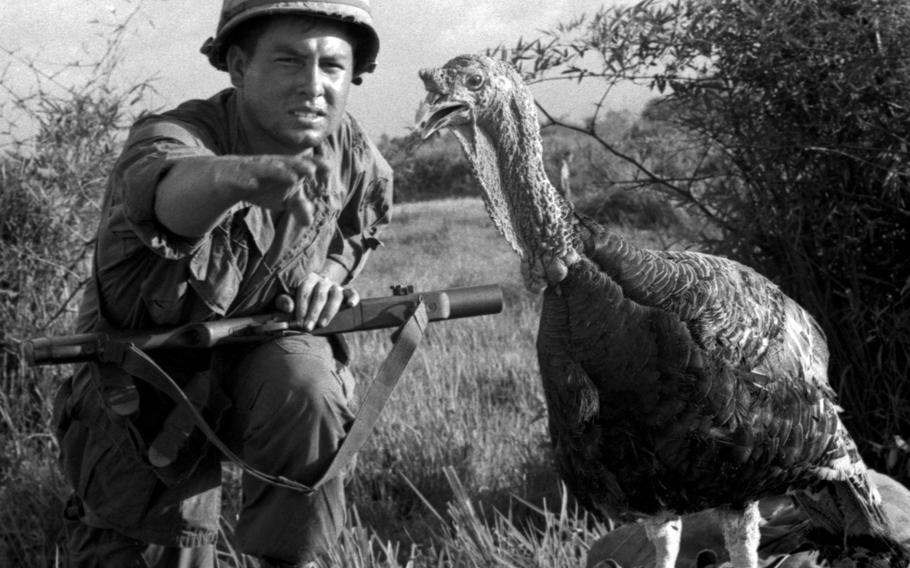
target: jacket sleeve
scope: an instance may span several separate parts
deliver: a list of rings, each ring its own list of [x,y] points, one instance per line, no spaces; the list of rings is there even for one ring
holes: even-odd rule
[[[207,273],[205,269],[218,260],[212,252],[222,250],[229,237],[220,227],[201,237],[189,238],[175,234],[159,222],[155,214],[155,193],[159,182],[178,161],[191,156],[214,155],[213,150],[189,128],[175,123],[158,120],[139,121],[131,131],[123,152],[111,175],[98,234],[96,265],[99,299],[104,306],[106,316],[114,326],[128,328],[152,325],[171,325],[193,318],[198,319],[212,313],[223,313],[233,297],[239,277],[230,262],[216,262],[226,274]],[[201,302],[189,301],[193,290],[203,284],[216,281],[225,284],[217,289],[218,294],[199,295]]]
[[[170,259],[179,259],[195,253],[203,244],[205,238],[188,238],[172,233],[159,222],[155,214],[155,197],[158,184],[179,159],[194,156],[210,156],[215,154],[187,128],[172,122],[160,121],[140,121],[131,131],[121,158],[114,169],[113,181],[112,210],[120,209],[120,223],[111,228],[122,235],[131,233],[140,244],[160,256]]]

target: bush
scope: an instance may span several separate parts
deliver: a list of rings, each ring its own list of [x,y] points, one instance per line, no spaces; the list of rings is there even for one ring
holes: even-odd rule
[[[900,0],[814,0],[810,2],[729,0],[657,2],[646,0],[628,6],[605,8],[544,33],[541,38],[499,51],[527,71],[532,81],[558,76],[571,80],[603,80],[605,92],[627,79],[646,84],[665,98],[648,109],[636,144],[618,147],[605,142],[594,128],[579,127],[637,168],[640,176],[679,200],[710,224],[702,242],[709,250],[741,260],[772,278],[819,320],[827,335],[832,357],[828,377],[840,394],[846,421],[870,464],[910,482],[910,455],[903,440],[910,435],[910,402],[907,395],[910,301],[910,177],[906,159],[910,114],[905,95],[910,89],[910,6]],[[649,144],[648,136],[664,135],[662,144]]]
[[[61,511],[69,490],[57,469],[51,410],[55,387],[70,370],[65,366],[28,369],[20,358],[21,341],[34,337],[72,333],[73,319],[81,292],[88,281],[95,228],[106,179],[128,125],[133,102],[141,98],[148,85],[141,84],[129,89],[116,89],[109,82],[116,58],[119,37],[116,32],[96,65],[88,69],[82,82],[68,87],[49,79],[29,60],[10,53],[17,66],[31,68],[39,79],[31,93],[19,94],[5,87],[10,101],[2,110],[0,129],[6,133],[0,161],[0,322],[0,453],[0,556],[0,565],[21,566],[53,565],[63,538]]]
[[[865,456],[877,467],[910,481],[908,454],[889,461],[887,456],[910,432],[910,403],[906,391],[910,337],[910,256],[910,172],[903,158],[910,129],[910,111],[903,102],[910,84],[909,48],[904,40],[910,32],[910,7],[903,1],[828,0],[801,4],[770,2],[756,12],[747,4],[717,2],[705,13],[717,18],[692,25],[692,33],[713,44],[714,68],[709,85],[678,81],[672,99],[681,111],[673,121],[690,131],[706,133],[701,140],[724,154],[727,175],[705,186],[705,199],[713,203],[719,220],[730,229],[710,245],[714,250],[740,259],[774,278],[820,321],[828,336],[831,354],[830,379],[840,394],[848,427],[861,442]]]

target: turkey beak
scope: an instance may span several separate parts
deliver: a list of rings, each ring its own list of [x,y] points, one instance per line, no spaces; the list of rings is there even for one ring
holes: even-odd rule
[[[416,127],[422,139],[426,140],[434,133],[454,124],[456,118],[467,118],[468,107],[464,103],[452,100],[447,95],[448,91],[443,70],[430,68],[420,70],[419,75],[428,94],[419,106],[415,119]]]
[[[459,123],[459,119],[467,120],[468,106],[461,102],[448,100],[444,95],[430,92],[419,107],[415,118],[416,126],[421,138],[425,140],[436,132]]]

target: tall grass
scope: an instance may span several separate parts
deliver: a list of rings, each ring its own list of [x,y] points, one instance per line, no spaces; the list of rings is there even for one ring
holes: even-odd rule
[[[604,530],[577,509],[560,485],[550,461],[545,408],[537,370],[535,343],[540,298],[525,291],[519,275],[518,260],[492,226],[479,199],[450,199],[396,206],[392,225],[384,235],[386,245],[378,250],[357,283],[365,296],[387,294],[391,284],[412,284],[423,290],[491,283],[500,283],[504,292],[504,310],[499,314],[433,324],[360,456],[347,492],[357,520],[372,531],[372,547],[398,554],[397,561],[414,566],[558,566],[582,566],[588,543]],[[353,369],[361,384],[369,380],[390,346],[387,332],[373,332],[348,336],[356,356]],[[653,243],[655,237],[647,232],[626,231],[628,237],[643,244]],[[366,541],[346,538],[341,547]]]
[[[146,82],[122,89],[112,85],[113,71],[123,54],[120,47],[131,17],[105,28],[100,54],[89,54],[90,64],[64,63],[54,69],[19,53],[0,48],[5,60],[0,76],[0,566],[43,566],[60,564],[62,533],[62,504],[69,490],[56,465],[57,449],[51,422],[52,399],[56,385],[70,371],[67,366],[27,370],[19,355],[19,343],[27,337],[71,333],[73,316],[88,275],[93,235],[106,176],[137,103],[150,87]],[[12,78],[34,77],[27,93],[12,90],[20,81],[7,81]],[[78,68],[79,81],[69,82],[65,75]]]
[[[385,245],[376,251],[356,283],[363,297],[387,295],[392,285],[407,284],[426,290],[494,283],[503,286],[504,310],[499,314],[432,324],[358,459],[347,488],[352,518],[332,561],[339,566],[582,566],[587,546],[603,529],[576,508],[553,472],[546,430],[546,413],[537,373],[535,342],[540,298],[525,291],[519,275],[518,260],[492,226],[479,199],[450,199],[395,206],[392,224],[383,235]],[[352,367],[362,393],[391,347],[389,330],[347,335],[354,357]],[[644,232],[631,238],[648,238]]]
[[[433,324],[361,454],[347,487],[351,519],[335,553],[334,566],[487,566],[492,557],[505,566],[580,566],[587,547],[599,532],[598,527],[577,509],[562,489],[551,468],[534,347],[539,299],[522,289],[516,259],[492,227],[478,199],[455,199],[398,206],[384,243],[357,282],[363,297],[388,294],[391,284],[413,284],[419,291],[496,282],[504,287],[505,307],[500,314]],[[22,367],[5,375],[0,414],[4,420],[0,494],[0,566],[55,566],[63,553],[60,513],[68,488],[55,467],[56,449],[49,420],[54,376],[39,382],[36,370]],[[389,330],[347,335],[355,358],[352,367],[362,392],[391,346]],[[257,563],[234,550],[231,536],[239,490],[238,472],[228,465],[225,477],[229,512],[225,515],[220,553],[224,565],[256,567]],[[40,418],[22,421],[25,406]],[[15,393],[32,392],[28,401]]]
[[[449,465],[464,484],[487,499],[507,503],[509,491],[531,490],[529,483],[548,473],[539,449],[544,437],[543,402],[537,388],[534,348],[536,299],[523,292],[518,281],[517,261],[489,224],[478,199],[408,204],[396,209],[393,226],[386,236],[386,246],[377,252],[359,283],[366,295],[386,294],[391,283],[407,283],[423,290],[499,282],[504,288],[505,306],[502,314],[433,324],[359,460],[358,472],[349,490],[363,520],[378,526],[388,526],[386,517],[409,516],[419,519],[429,514],[413,490],[420,492],[434,507],[443,508],[451,491],[441,469]],[[367,381],[389,349],[388,332],[351,335],[350,340],[357,357],[354,366],[355,376]],[[409,479],[413,489],[401,481]]]

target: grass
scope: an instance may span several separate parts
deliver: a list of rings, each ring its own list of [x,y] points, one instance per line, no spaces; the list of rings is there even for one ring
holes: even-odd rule
[[[421,290],[499,283],[504,290],[504,310],[499,314],[432,324],[358,460],[348,484],[350,518],[331,565],[355,567],[506,566],[582,566],[588,546],[604,529],[578,510],[553,473],[548,450],[545,409],[539,382],[534,347],[540,298],[525,291],[519,276],[518,259],[495,232],[478,199],[451,199],[395,206],[393,223],[383,236],[386,245],[377,250],[357,284],[363,298],[390,294],[390,285],[407,284]],[[56,466],[57,447],[53,436],[50,413],[55,382],[67,371],[65,367],[30,369],[20,365],[3,376],[0,402],[0,566],[60,566],[63,542],[61,511],[68,489]],[[391,346],[389,329],[348,335],[355,358],[352,367],[362,393]],[[225,567],[256,567],[257,562],[238,553],[232,545],[232,528],[239,495],[239,473],[231,466],[224,467],[227,503],[219,554]]]
[[[447,465],[474,494],[506,506],[511,492],[525,496],[549,469],[544,464],[540,447],[544,441],[543,402],[537,387],[534,350],[536,299],[523,291],[519,283],[517,260],[491,227],[478,200],[447,200],[399,207],[385,241],[358,282],[365,295],[386,294],[391,283],[413,284],[418,291],[498,282],[504,289],[505,304],[502,314],[433,324],[361,455],[357,472],[349,491],[362,520],[373,526],[389,526],[390,518],[414,518],[407,531],[422,533],[429,512],[415,493],[419,492],[433,506],[441,509],[452,492],[442,470]],[[352,367],[359,380],[367,382],[389,349],[388,331],[349,336],[357,359]]]
[[[357,471],[347,488],[355,523],[340,545],[349,558],[351,546],[380,551],[381,563],[343,564],[354,566],[382,565],[392,556],[400,566],[583,566],[588,545],[604,530],[576,508],[554,474],[548,450],[545,407],[538,377],[535,348],[540,297],[526,292],[520,278],[518,260],[492,226],[479,199],[450,199],[397,206],[383,242],[356,284],[364,296],[387,294],[393,284],[411,284],[420,290],[498,283],[504,291],[504,310],[499,314],[433,324],[358,459]],[[352,367],[362,387],[369,380],[390,347],[387,330],[348,336],[356,357]],[[654,239],[648,232],[627,235],[642,244]]]
[[[450,199],[399,206],[385,236],[386,246],[379,249],[358,282],[365,295],[387,293],[389,284],[414,284],[416,289],[433,289],[491,283],[501,284],[504,292],[504,309],[500,314],[433,324],[361,455],[357,473],[350,487],[351,500],[366,525],[393,529],[375,529],[383,537],[421,541],[438,527],[439,515],[430,515],[427,509],[444,510],[457,491],[451,482],[455,477],[470,496],[488,505],[486,519],[494,523],[504,515],[517,524],[542,522],[542,515],[533,509],[560,502],[564,496],[549,460],[545,406],[538,376],[535,346],[540,298],[526,291],[520,278],[517,257],[494,229],[478,199]],[[387,331],[350,337],[358,359],[352,367],[360,380],[366,381],[388,349]],[[646,244],[652,237],[647,232],[629,234],[630,238]],[[413,519],[405,527],[394,523],[394,519]]]
[[[342,538],[333,566],[582,566],[587,545],[598,533],[596,524],[577,509],[560,485],[549,459],[545,408],[537,372],[535,344],[539,298],[525,291],[519,275],[518,260],[492,226],[479,199],[448,199],[396,206],[392,224],[383,235],[385,245],[376,251],[356,284],[363,297],[389,294],[391,286],[403,284],[426,290],[496,283],[503,288],[504,308],[500,314],[432,324],[360,455],[347,489],[352,521]],[[362,393],[391,346],[389,330],[347,335],[355,357],[352,367]]]

